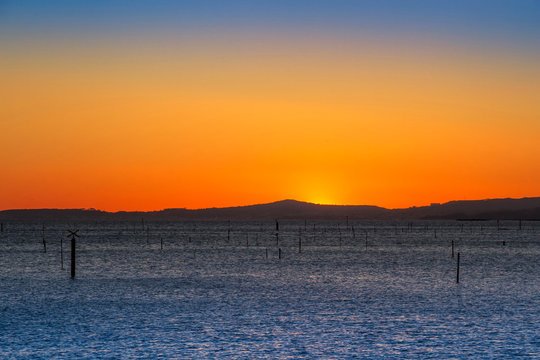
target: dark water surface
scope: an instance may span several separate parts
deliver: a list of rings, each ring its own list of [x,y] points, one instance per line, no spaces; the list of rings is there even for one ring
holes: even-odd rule
[[[213,222],[149,223],[147,232],[139,223],[47,224],[43,233],[42,224],[7,224],[0,236],[0,359],[166,358],[289,358],[293,359],[402,358],[540,358],[540,223],[524,223],[520,231],[516,222],[494,223],[428,222],[344,222],[283,221],[277,238],[274,222],[231,222]],[[69,271],[70,258],[67,228],[79,227],[77,277],[71,281]],[[65,269],[61,270],[60,237],[64,239]],[[459,250],[461,283],[456,284],[456,258]],[[43,253],[42,234],[47,242],[47,252]],[[455,258],[451,257],[451,241],[455,244]],[[302,252],[297,251],[302,238]],[[278,245],[283,257],[278,259]]]

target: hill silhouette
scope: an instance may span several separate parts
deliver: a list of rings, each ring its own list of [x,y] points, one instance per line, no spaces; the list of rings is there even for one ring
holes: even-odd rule
[[[92,209],[21,209],[0,211],[0,221],[132,221],[139,221],[143,218],[150,221],[211,220],[261,220],[284,219],[317,219],[324,220],[343,219],[347,217],[352,220],[435,219],[521,219],[536,220],[540,219],[540,197],[518,198],[455,201],[427,206],[393,209],[367,205],[322,205],[288,199],[271,203],[234,207],[195,209],[175,208],[149,212],[131,211],[108,212]]]

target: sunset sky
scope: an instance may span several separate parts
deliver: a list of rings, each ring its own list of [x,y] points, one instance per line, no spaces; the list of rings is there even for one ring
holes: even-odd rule
[[[319,203],[377,205],[387,207],[404,207],[462,199],[540,196],[540,0],[378,0],[368,1],[323,0],[64,1],[0,0],[0,210],[18,208],[96,208],[104,210],[154,210],[177,207],[195,208],[263,203],[289,198]]]

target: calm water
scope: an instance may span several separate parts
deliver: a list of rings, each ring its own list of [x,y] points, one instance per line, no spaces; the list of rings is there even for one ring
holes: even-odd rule
[[[7,224],[0,236],[0,359],[67,358],[270,358],[312,359],[381,358],[540,358],[540,223],[524,222],[521,231],[516,222],[474,222],[353,222],[287,222],[283,221],[277,239],[274,222],[226,222],[149,223],[147,232],[140,223],[46,224],[44,232],[41,224]],[[67,228],[79,227],[77,279],[71,281],[69,273],[70,256]],[[461,256],[461,281],[456,285],[456,257],[452,258],[451,241]],[[64,239],[64,270],[61,269],[60,238]],[[42,236],[47,242],[47,253],[43,251]],[[302,253],[297,247],[302,239]],[[278,259],[278,245],[283,257]]]

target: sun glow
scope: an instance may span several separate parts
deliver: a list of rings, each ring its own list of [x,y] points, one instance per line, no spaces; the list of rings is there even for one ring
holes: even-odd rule
[[[531,196],[540,181],[540,148],[536,137],[540,130],[540,99],[537,85],[540,81],[537,57],[508,57],[472,51],[465,47],[446,52],[414,43],[398,49],[385,43],[359,39],[336,51],[335,41],[321,40],[313,44],[303,37],[276,39],[273,46],[234,34],[180,42],[177,48],[156,48],[153,44],[115,40],[81,46],[48,43],[24,48],[15,46],[0,57],[0,75],[4,86],[0,88],[0,158],[2,166],[0,208],[71,207],[91,207],[107,210],[157,210],[170,207],[194,208],[258,203],[287,198],[323,204],[365,204],[389,207],[403,207],[460,199]]]

